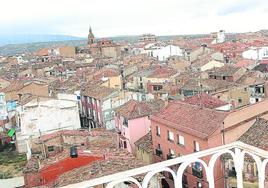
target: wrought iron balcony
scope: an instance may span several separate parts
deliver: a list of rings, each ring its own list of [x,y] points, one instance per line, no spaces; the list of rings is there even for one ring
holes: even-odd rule
[[[237,180],[237,188],[243,188],[243,175],[244,159],[246,154],[250,156],[255,160],[258,172],[258,178],[259,188],[265,188],[264,182],[265,180],[265,168],[268,162],[268,152],[252,146],[245,144],[241,142],[236,142],[229,144],[187,155],[180,157],[153,164],[130,170],[113,174],[106,176],[66,186],[63,188],[69,188],[73,187],[80,188],[85,188],[92,187],[105,184],[107,188],[112,188],[118,184],[125,182],[130,182],[137,185],[137,187],[142,188],[147,188],[152,177],[156,174],[162,172],[169,172],[173,176],[175,188],[183,188],[183,175],[186,168],[193,163],[198,162],[202,164],[203,168],[203,173],[206,172],[206,178],[210,188],[215,188],[214,171],[214,167],[216,162],[222,155],[227,154],[232,156],[235,168]],[[138,181],[135,177],[142,174],[146,174],[142,181]],[[202,158],[207,156],[211,156],[208,165]],[[170,167],[181,163],[178,170],[174,170]]]
[[[163,153],[161,149],[155,149],[155,153],[156,155],[161,157]]]
[[[168,154],[167,157],[167,159],[173,159],[177,157],[173,154]]]

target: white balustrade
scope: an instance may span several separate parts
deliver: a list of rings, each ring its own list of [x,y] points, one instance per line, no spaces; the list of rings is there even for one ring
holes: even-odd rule
[[[156,174],[160,172],[169,172],[173,176],[175,188],[182,188],[182,184],[183,174],[186,168],[191,164],[195,162],[199,162],[202,164],[205,171],[207,175],[207,179],[210,188],[215,188],[214,175],[214,167],[217,160],[221,155],[226,154],[230,154],[233,159],[235,168],[237,175],[237,188],[243,188],[243,174],[244,160],[245,154],[249,155],[255,160],[258,172],[259,178],[259,188],[265,188],[264,184],[265,178],[265,169],[268,162],[268,152],[250,145],[245,144],[241,142],[235,142],[233,143],[209,149],[191,154],[161,162],[133,169],[127,171],[121,172],[90,180],[70,185],[64,186],[64,188],[84,188],[93,187],[97,185],[105,184],[107,188],[112,188],[116,185],[120,183],[126,182],[130,182],[136,184],[140,188],[147,188],[152,177]],[[146,174],[142,182],[135,179],[135,175],[136,176],[141,174]],[[168,167],[179,164],[180,164],[179,168],[178,168],[177,172]],[[207,156],[211,156],[210,160],[208,164],[201,159]]]

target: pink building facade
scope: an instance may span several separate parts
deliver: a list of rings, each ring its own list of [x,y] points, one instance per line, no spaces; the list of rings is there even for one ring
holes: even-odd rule
[[[149,120],[148,116],[136,118],[137,119],[132,119],[128,120],[122,116],[116,116],[115,120],[116,126],[116,128],[118,132],[118,139],[119,147],[125,148],[126,149],[130,152],[132,153],[135,151],[135,147],[134,143],[142,137],[146,135],[150,130],[151,125],[151,121]]]
[[[135,152],[135,147],[134,143],[141,138],[147,134],[148,134],[151,129],[151,122],[149,118],[149,116],[157,112],[162,108],[164,107],[164,102],[161,100],[142,101],[142,102],[137,101],[133,100],[131,100],[126,103],[118,108],[116,111],[115,122],[115,126],[118,133],[118,145],[119,147],[127,149],[131,153]]]

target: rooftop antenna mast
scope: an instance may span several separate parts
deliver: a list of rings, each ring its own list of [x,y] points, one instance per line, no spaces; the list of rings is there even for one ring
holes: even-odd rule
[[[199,68],[199,75],[200,73],[199,78],[199,84],[200,88],[199,97],[200,103],[200,107],[203,108],[202,97],[203,87],[201,79],[201,71]]]

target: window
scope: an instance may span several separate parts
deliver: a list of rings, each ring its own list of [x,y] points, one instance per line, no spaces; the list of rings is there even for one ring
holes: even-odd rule
[[[3,102],[4,100],[4,95],[0,95],[0,102]]]
[[[238,100],[239,105],[240,104],[242,103],[242,99],[240,97]]]
[[[155,149],[155,154],[160,157],[163,157],[163,153],[161,149],[161,145],[159,144],[158,143],[156,150]]]
[[[156,126],[156,135],[160,136],[160,127],[158,126]]]
[[[185,141],[183,136],[179,135],[177,135],[178,143],[179,145],[183,145],[184,146],[185,145]]]
[[[262,55],[267,56],[268,56],[268,49],[264,49],[264,54]]]
[[[201,163],[199,162],[195,162],[193,165],[192,170],[192,174],[197,177],[199,178],[203,178],[202,167]]]
[[[158,91],[162,89],[164,87],[161,85],[154,85],[153,88],[154,91]]]
[[[169,131],[167,131],[168,135],[168,140],[170,141],[174,141],[174,136],[173,132]]]
[[[175,154],[174,150],[170,149],[169,150],[169,154],[174,155],[175,155]]]
[[[225,78],[227,77],[223,76],[223,80],[227,79]]]
[[[198,142],[196,141],[194,141],[194,151],[197,152],[195,151],[200,151],[200,146]]]
[[[123,125],[126,127],[128,127],[128,121],[125,117],[123,120]]]
[[[123,147],[126,148],[127,148],[127,142],[125,141],[123,141]]]
[[[169,154],[167,154],[167,159],[172,159],[176,157],[175,154],[174,150],[170,149],[169,150]]]
[[[143,85],[144,84],[140,83],[140,89],[143,89]]]
[[[48,152],[53,152],[54,150],[54,146],[48,146]]]
[[[142,81],[142,77],[140,77],[140,81]]]

